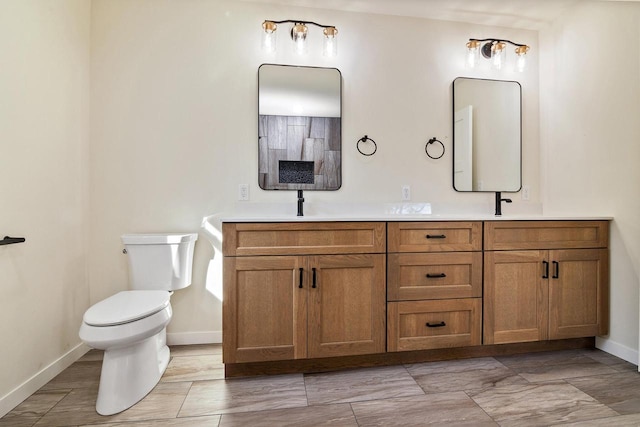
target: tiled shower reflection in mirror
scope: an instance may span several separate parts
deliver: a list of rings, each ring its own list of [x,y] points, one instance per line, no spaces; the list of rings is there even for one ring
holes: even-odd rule
[[[340,72],[333,68],[299,67],[264,64],[259,69],[259,113],[258,122],[259,156],[259,183],[261,188],[267,190],[338,190],[341,185],[341,79]]]

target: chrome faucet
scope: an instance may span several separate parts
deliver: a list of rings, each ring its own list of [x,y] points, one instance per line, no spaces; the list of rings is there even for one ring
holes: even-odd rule
[[[303,204],[305,200],[303,196],[303,191],[301,190],[297,190],[298,199],[297,202],[297,216],[303,216]]]
[[[501,202],[512,203],[512,200],[508,198],[501,198],[501,192],[496,192],[495,201],[495,214],[496,216],[500,216],[502,215],[501,208]]]

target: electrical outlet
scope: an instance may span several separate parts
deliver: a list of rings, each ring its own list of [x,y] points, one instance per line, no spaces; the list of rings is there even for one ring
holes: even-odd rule
[[[528,201],[530,198],[530,187],[527,185],[523,185],[522,188],[521,195],[521,199],[524,201]]]
[[[239,184],[238,189],[238,200],[241,201],[248,201],[249,199],[249,184]]]
[[[402,186],[402,199],[403,201],[407,201],[411,200],[411,189],[409,185],[406,185]]]

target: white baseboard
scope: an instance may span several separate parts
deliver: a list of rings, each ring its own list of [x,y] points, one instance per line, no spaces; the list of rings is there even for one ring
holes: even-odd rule
[[[83,343],[80,343],[65,354],[35,374],[30,378],[10,392],[0,398],[0,418],[5,415],[42,387],[85,354],[90,348]]]
[[[222,331],[204,331],[202,332],[194,332],[172,333],[167,333],[167,345],[186,345],[203,344],[222,343]]]
[[[635,365],[638,365],[639,361],[639,353],[638,351],[613,341],[600,337],[596,337],[596,348],[597,348],[622,359]]]
[[[91,349],[83,343],[80,343],[65,354],[35,374],[30,378],[10,392],[0,398],[0,418],[4,416],[60,373],[67,368]],[[167,343],[170,345],[184,345],[218,343],[222,343],[222,331],[208,331],[204,332],[167,333]]]

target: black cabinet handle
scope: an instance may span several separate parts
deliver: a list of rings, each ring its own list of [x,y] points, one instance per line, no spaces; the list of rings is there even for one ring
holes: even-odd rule
[[[556,261],[552,261],[554,268],[554,273],[552,277],[554,279],[558,279],[559,277],[559,263]]]
[[[442,278],[446,277],[446,275],[445,273],[433,274],[427,273],[426,276],[428,278]]]
[[[426,237],[428,239],[445,239],[446,237],[447,236],[443,234],[437,235],[431,235],[427,234]]]
[[[12,244],[21,243],[26,241],[26,239],[22,237],[14,237],[4,236],[4,238],[0,241],[0,245],[7,245]]]
[[[299,288],[303,288],[303,275],[304,277],[303,270],[304,272],[303,268],[299,268]]]
[[[544,279],[548,279],[549,277],[549,262],[547,261],[542,261],[544,268],[544,273],[542,277]]]
[[[431,328],[442,327],[446,326],[446,323],[443,321],[442,321],[438,323],[432,323],[428,322],[427,321],[426,326]]]
[[[316,288],[316,268],[312,268],[312,288]]]

